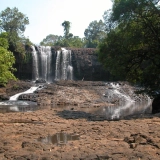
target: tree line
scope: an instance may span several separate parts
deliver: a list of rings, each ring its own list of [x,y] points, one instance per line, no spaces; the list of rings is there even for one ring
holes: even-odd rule
[[[83,48],[96,48],[100,62],[101,62],[110,74],[110,80],[126,80],[144,87],[145,91],[153,95],[159,93],[160,87],[160,16],[160,8],[158,0],[113,0],[113,4],[112,9],[104,12],[103,20],[95,20],[89,23],[89,25],[84,32],[84,38],[81,38],[70,33],[71,22],[65,21],[61,24],[64,29],[64,35],[62,36],[51,34],[47,35],[39,44],[42,45]],[[15,57],[24,58],[25,56],[25,46],[33,44],[23,34],[27,25],[29,24],[29,19],[16,8],[10,9],[9,7],[0,13],[0,27],[1,31],[0,38],[0,84],[5,84],[9,78],[13,78],[13,74],[14,68],[12,67],[15,62]],[[11,56],[11,62],[4,64],[3,60],[5,56],[5,54]],[[11,76],[5,78],[4,72]],[[8,72],[5,71],[5,67]]]
[[[98,47],[99,59],[110,73],[118,80],[126,80],[144,87],[144,91],[155,96],[160,93],[160,9],[159,0],[123,0],[114,0],[112,10],[105,12],[105,20],[107,35],[102,41]]]
[[[52,34],[47,35],[40,43],[40,45],[53,46],[69,47],[84,48],[96,48],[98,45],[106,35],[105,29],[105,25],[103,21],[101,20],[98,21],[96,20],[90,23],[87,29],[85,29],[84,34],[85,37],[83,38],[78,37],[80,36],[74,36],[71,32],[70,34],[71,22],[67,21],[65,21],[62,23],[62,27],[64,27],[64,36],[60,36]]]

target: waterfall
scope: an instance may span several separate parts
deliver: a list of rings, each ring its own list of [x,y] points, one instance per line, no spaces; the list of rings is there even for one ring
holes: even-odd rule
[[[59,80],[61,77],[60,78],[61,72],[60,74],[61,69],[61,65],[59,64],[61,64],[60,60],[61,56],[61,51],[57,51],[56,64],[55,76],[55,80]]]
[[[33,79],[35,80],[39,78],[38,65],[38,56],[34,46],[31,46],[32,50],[33,64]]]
[[[33,80],[41,79],[46,81],[47,82],[53,82],[53,80],[73,80],[73,74],[72,59],[71,50],[66,50],[65,48],[61,48],[61,50],[56,51],[53,53],[50,46],[36,46],[36,48],[35,50],[35,46],[32,46],[33,67]]]
[[[73,77],[72,76],[73,72],[72,74],[73,70],[71,64],[71,51],[69,50],[65,50],[67,49],[62,48],[62,62],[61,66],[62,64],[61,70],[62,68],[61,73],[62,71],[61,79],[65,80],[70,79],[72,80]]]

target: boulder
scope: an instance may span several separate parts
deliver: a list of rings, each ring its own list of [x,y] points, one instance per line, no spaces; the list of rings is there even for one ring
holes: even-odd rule
[[[160,112],[160,95],[159,95],[155,98],[154,99],[152,103],[152,113],[154,114]]]
[[[47,82],[43,79],[37,79],[35,83],[45,83]]]

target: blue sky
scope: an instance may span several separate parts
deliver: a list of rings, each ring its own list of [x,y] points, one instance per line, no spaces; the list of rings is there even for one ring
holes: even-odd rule
[[[50,34],[61,35],[63,36],[63,27],[60,25],[66,20],[71,22],[71,27],[70,32],[74,34],[73,35],[81,37],[81,38],[84,37],[84,30],[88,27],[90,22],[97,20],[103,19],[102,17],[105,11],[111,8],[112,4],[111,0],[0,0],[1,1],[0,6],[0,12],[8,7],[13,8],[13,7],[17,7],[19,11],[26,15],[29,19],[30,24],[26,26],[26,30],[24,34],[27,37],[34,43],[37,44],[41,41],[48,35]]]

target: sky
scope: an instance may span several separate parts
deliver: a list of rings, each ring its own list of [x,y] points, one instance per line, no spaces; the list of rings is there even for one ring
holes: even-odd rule
[[[13,7],[17,7],[19,11],[26,15],[29,19],[29,25],[26,26],[26,29],[24,33],[25,37],[29,38],[31,42],[35,44],[39,44],[46,36],[50,34],[59,35],[63,36],[64,35],[63,28],[61,24],[65,21],[67,21],[71,22],[71,27],[70,31],[74,36],[78,36],[82,38],[84,37],[84,33],[85,29],[87,29],[90,23],[95,20],[99,21],[101,18],[103,21],[103,16],[104,12],[111,8],[112,4],[111,0],[0,0],[0,12],[4,10],[8,7],[13,8]]]

